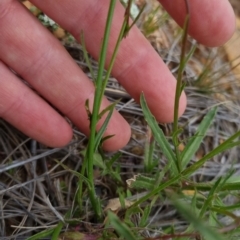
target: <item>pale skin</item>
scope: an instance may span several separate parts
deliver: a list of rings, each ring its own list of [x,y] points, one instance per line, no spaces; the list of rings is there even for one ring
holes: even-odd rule
[[[75,63],[57,40],[16,0],[0,0],[0,7],[0,97],[0,116],[14,126],[29,136],[48,146],[59,147],[66,145],[72,139],[72,131],[65,119],[44,100],[44,98],[65,115],[85,134],[89,134],[89,124],[84,106],[85,100],[93,101],[94,91],[93,85]],[[112,73],[135,100],[139,101],[140,92],[144,93],[151,111],[159,122],[171,122],[173,118],[173,110],[176,81],[158,55],[135,26],[126,39],[122,42],[118,56]],[[73,0],[69,1],[59,0],[52,1],[32,0],[31,2],[42,10],[50,17],[72,34],[78,41],[83,30],[88,51],[97,59],[99,52],[106,17],[109,4],[109,0]],[[201,43],[211,47],[224,44],[232,35],[235,29],[235,17],[228,0],[190,0],[191,10],[191,17],[189,34]],[[107,141],[103,148],[109,151],[120,149],[129,141],[131,131],[129,125],[116,110],[106,131],[106,135],[115,134],[113,138]],[[184,0],[160,0],[160,2],[181,27],[183,24],[186,12]],[[109,47],[109,56],[111,55],[124,15],[124,10],[119,2],[117,2]],[[30,83],[39,94],[37,94],[24,84],[8,68],[12,69]],[[184,92],[181,97],[179,115],[184,112],[186,105],[186,97]],[[110,103],[104,98],[102,105],[102,110]]]

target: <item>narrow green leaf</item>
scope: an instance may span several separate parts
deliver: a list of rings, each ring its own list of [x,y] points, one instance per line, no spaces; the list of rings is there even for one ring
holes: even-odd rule
[[[110,211],[108,211],[108,215],[109,221],[120,237],[122,237],[128,240],[137,240],[134,236],[131,231],[127,226],[127,225],[120,221],[120,220],[115,214]]]
[[[114,134],[110,135],[109,135],[102,137],[101,141],[99,146],[102,146],[103,142],[115,136]]]
[[[227,211],[225,207],[224,209],[224,206],[220,206],[216,207],[210,207],[210,210],[214,212],[215,213],[220,214],[224,216],[227,216],[238,222],[239,222],[239,216],[237,216],[234,212],[230,211]],[[220,221],[218,220],[217,220],[218,222]],[[220,222],[219,224],[221,224]]]
[[[112,104],[108,107],[110,107],[109,110],[109,112],[100,129],[97,133],[96,136],[94,146],[94,151],[96,151],[100,143],[104,133],[107,127],[109,122],[114,110],[114,106],[116,105]]]
[[[217,191],[218,187],[219,186],[222,179],[221,176],[215,183],[209,193],[206,200],[205,200],[200,212],[199,217],[202,218],[204,214],[205,214],[207,210],[212,204],[212,200],[214,197],[215,192]]]
[[[106,166],[103,160],[101,155],[98,153],[94,153],[93,164],[98,167],[102,169],[103,170],[107,169],[106,168]]]
[[[154,161],[154,157],[153,157],[155,146],[155,141],[153,137],[152,138],[152,133],[150,129],[151,128],[148,128],[147,133],[147,139],[145,145],[144,162],[144,166],[145,172],[150,173],[156,165],[157,161]]]
[[[96,84],[95,81],[96,80],[94,74],[92,67],[92,65],[88,55],[85,43],[84,34],[82,30],[80,34],[80,39],[83,51],[84,57],[86,61],[88,67],[93,81],[94,83],[95,84]]]
[[[89,106],[89,100],[88,98],[85,102],[85,107],[88,117],[89,121],[91,121],[92,116]]]
[[[157,122],[154,117],[151,113],[148,107],[143,93],[142,92],[140,99],[140,101],[144,116],[146,121],[151,129],[156,141],[157,141],[165,157],[170,161],[173,168],[173,175],[178,173],[176,163],[176,158],[170,145],[165,136],[163,132],[159,127]]]
[[[133,220],[132,221],[132,216],[134,215],[138,215],[142,214],[142,210],[138,207],[133,207],[135,208],[128,208],[126,212],[123,220],[121,221],[125,222],[123,223],[127,225],[130,230],[135,228],[136,226]],[[127,238],[123,238],[125,239],[127,240]],[[139,239],[138,237],[137,239]]]
[[[183,82],[181,86],[181,87],[180,91],[181,95],[186,86],[187,85],[186,82]]]
[[[219,192],[223,187],[224,189],[224,187],[226,184],[228,180],[234,173],[234,169],[231,169],[226,175],[222,177],[222,181],[221,181],[219,186],[218,188]]]
[[[107,163],[108,166],[112,166],[114,163],[115,162],[121,157],[122,153],[120,152],[118,152],[114,154]]]
[[[200,124],[196,133],[187,144],[181,154],[182,169],[186,169],[185,168],[192,158],[196,152],[199,148],[202,141],[205,136],[207,131],[212,123],[217,111],[217,109],[216,107],[209,111]]]
[[[189,204],[185,204],[175,199],[174,198],[173,203],[174,205],[178,211],[185,219],[191,223],[196,230],[200,232],[201,235],[205,237],[205,239],[213,240],[217,239],[218,240],[224,240],[224,239],[219,233],[215,231],[211,228],[204,224],[201,219],[197,218],[193,211],[190,209],[189,208]]]
[[[196,43],[190,50],[185,59],[184,60],[184,69],[186,65],[193,55],[198,45]]]
[[[231,211],[235,210],[239,210],[240,208],[240,203],[235,204],[226,206],[222,206],[214,205],[211,207],[211,209],[216,211],[219,212],[219,210],[224,211],[231,210]]]
[[[119,100],[115,101],[115,102],[111,104],[99,113],[98,118],[99,121],[103,116],[103,115],[109,111],[111,111],[111,109],[115,107],[118,102],[119,104],[120,100]]]
[[[27,238],[26,240],[37,240],[45,238],[51,236],[52,232],[53,234],[54,228],[50,228],[52,229],[47,229],[36,234],[32,236]]]
[[[191,209],[193,209],[193,214],[196,216],[198,216],[199,212],[200,212],[197,206],[197,198],[198,194],[197,191],[194,191],[194,194],[191,200],[191,201],[190,205],[191,204],[189,209],[193,208]],[[194,227],[192,223],[190,222],[188,227],[187,228],[185,232],[187,233],[191,233],[194,232]]]
[[[160,194],[161,191],[174,184],[179,181],[180,181],[181,177],[181,175],[177,174],[179,175],[177,175],[173,177],[169,180],[163,183],[158,186],[153,190],[149,193],[142,197],[134,203],[132,207],[138,206],[139,205],[144,202],[148,200],[152,197],[158,194]]]
[[[233,147],[240,145],[240,141],[234,142],[232,141],[234,140],[240,136],[240,131],[239,131],[233,135],[228,139],[213,150],[198,161],[183,171],[183,175],[186,176],[188,176],[195,172],[198,169],[209,159],[222,152]]]
[[[143,227],[147,227],[145,226],[147,225],[149,221],[149,217],[151,212],[152,207],[151,205],[147,205],[144,210],[140,220],[139,226],[143,228]]]
[[[227,180],[226,182],[229,184],[230,183],[236,183],[240,184],[240,176],[238,175],[231,175]]]
[[[177,142],[178,137],[183,131],[183,129],[182,128],[178,128],[175,132],[172,133],[172,136],[173,140]]]
[[[146,189],[150,190],[154,188],[156,184],[156,180],[157,179],[148,177],[138,174],[140,175],[135,176],[133,181],[130,181],[131,183],[130,187],[136,189]]]
[[[57,226],[54,230],[51,237],[51,240],[58,240],[59,238],[59,236],[64,225],[64,223],[63,222],[59,222]]]
[[[131,29],[133,27],[140,17],[144,10],[146,5],[146,2],[143,6],[137,16],[133,21],[131,24],[132,25],[129,25],[130,13],[130,9],[132,4],[132,0],[129,0],[128,3],[128,5],[125,12],[125,18],[127,22],[127,23],[124,33],[123,37],[126,37],[129,32]]]
[[[121,205],[121,209],[125,209],[126,207],[125,201],[125,197],[123,193],[120,191],[118,193],[119,197],[119,201]]]
[[[199,191],[210,191],[213,187],[214,184],[212,182],[202,183],[196,183],[188,182],[188,185],[184,185],[183,188],[185,190],[192,190],[197,189]],[[222,191],[230,190],[229,191],[235,190],[239,190],[240,188],[240,182],[235,182],[231,183],[225,183],[223,187],[222,185],[220,189]]]

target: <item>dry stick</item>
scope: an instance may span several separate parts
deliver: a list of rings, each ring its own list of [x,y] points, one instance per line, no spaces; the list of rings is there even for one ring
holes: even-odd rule
[[[33,206],[35,196],[36,188],[36,181],[35,181],[31,184],[33,185],[33,189],[30,189],[32,190],[28,192],[31,193],[32,193],[30,197],[30,201],[27,208],[27,211],[30,213]],[[31,162],[32,166],[32,168],[30,165],[30,171],[32,170],[31,176],[32,175],[35,179],[35,174],[36,166],[35,162]],[[27,220],[28,216],[29,215],[25,215],[22,219],[20,223],[19,222],[19,227],[23,226]],[[13,233],[13,234],[18,233],[19,233],[20,229],[21,228],[16,228]],[[31,218],[30,220],[32,220]]]
[[[4,196],[0,195],[0,221],[1,219],[0,226],[1,226],[0,231],[1,229],[0,235],[2,236],[6,236],[6,232],[5,221],[4,217],[3,204],[3,197]]]
[[[44,157],[48,156],[52,154],[60,151],[67,147],[76,143],[78,141],[73,141],[75,142],[72,142],[65,147],[63,148],[55,148],[47,151],[36,156],[29,158],[25,160],[20,159],[14,160],[12,164],[8,165],[10,164],[1,165],[0,168],[0,174],[7,171],[11,170],[11,169],[19,167],[31,162],[34,161],[38,160]]]

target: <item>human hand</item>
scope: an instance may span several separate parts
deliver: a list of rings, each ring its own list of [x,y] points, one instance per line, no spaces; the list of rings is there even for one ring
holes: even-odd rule
[[[75,63],[57,40],[17,1],[11,0],[0,0],[0,7],[0,77],[0,116],[29,136],[49,146],[56,147],[63,146],[71,140],[72,131],[65,119],[47,103],[44,99],[48,101],[71,120],[85,134],[89,134],[89,124],[84,105],[87,98],[92,104],[94,95],[94,89],[93,85]],[[123,40],[112,73],[119,81],[135,100],[139,100],[140,93],[143,91],[151,111],[159,122],[171,122],[173,117],[174,100],[176,81],[158,55],[135,26],[130,32],[127,38]],[[98,58],[99,51],[109,4],[109,0],[100,0],[101,4],[97,4],[95,0],[48,1],[32,0],[31,2],[39,8],[79,40],[81,31],[83,31],[88,51],[93,57]],[[190,0],[191,14],[189,33],[199,42],[208,46],[218,46],[227,41],[233,33],[235,26],[235,19],[233,11],[227,0]],[[116,110],[106,131],[106,135],[115,134],[113,138],[108,140],[105,146],[105,150],[115,150],[121,148],[128,142],[130,135],[130,129],[127,123]],[[186,13],[184,0],[160,0],[160,2],[177,22],[182,27]],[[117,2],[109,47],[109,58],[114,47],[124,15],[124,8]],[[26,80],[40,94],[42,98],[24,84],[9,70],[12,69]],[[186,97],[184,92],[181,97],[179,115],[183,114],[186,104]],[[108,105],[108,101],[104,99],[102,105],[102,110]]]

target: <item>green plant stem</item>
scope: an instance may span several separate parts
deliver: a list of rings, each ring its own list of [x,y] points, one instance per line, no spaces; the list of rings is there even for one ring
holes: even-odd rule
[[[178,121],[179,103],[182,91],[182,76],[185,66],[185,60],[184,62],[185,57],[186,47],[187,37],[188,31],[187,31],[189,23],[189,15],[187,15],[185,20],[184,29],[183,35],[182,42],[181,52],[179,69],[177,79],[177,83],[175,96],[174,113],[174,121],[173,130],[175,133],[178,129]]]
[[[112,55],[109,66],[108,65],[108,70],[102,85],[101,99],[103,97],[106,86],[112,70],[117,54],[118,50],[119,50],[120,44],[123,38],[127,36],[128,33],[131,29],[139,17],[143,10],[142,8],[137,18],[132,22],[133,23],[129,26],[130,10],[132,2],[132,0],[130,0],[128,4],[128,6],[125,13],[124,19],[119,35],[116,43],[115,48]]]
[[[137,206],[150,199],[154,196],[159,194],[162,190],[166,189],[167,187],[172,185],[177,182],[180,181],[181,177],[181,175],[178,175],[165,182],[160,185],[150,192],[145,195],[135,202],[134,203],[131,207],[132,208]]]
[[[96,127],[102,113],[99,113],[102,100],[106,86],[114,64],[121,41],[126,34],[130,29],[128,26],[128,21],[129,15],[125,14],[124,20],[111,58],[106,75],[102,82],[103,77],[105,62],[106,62],[107,48],[110,34],[111,24],[113,18],[114,8],[117,0],[113,0],[110,4],[108,16],[102,45],[100,55],[98,76],[97,77],[95,87],[96,87],[95,92],[93,107],[93,109],[90,121],[90,134],[89,141],[87,149],[85,162],[87,162],[87,166],[86,168],[88,177],[91,183],[90,182],[89,196],[95,213],[100,220],[101,216],[101,208],[98,201],[96,197],[94,185],[93,166],[93,160],[94,154],[97,148],[96,135],[97,130]],[[82,192],[82,185],[79,190]]]
[[[102,84],[101,94],[101,98],[103,98],[104,92],[109,78],[115,61],[117,55],[118,49],[119,51],[120,44],[124,34],[127,24],[126,20],[125,19],[122,25],[122,27],[120,31],[119,37],[118,37],[114,51],[112,55],[110,63],[108,67],[108,71],[107,71],[106,75]]]
[[[174,113],[173,133],[174,134],[176,134],[176,135],[173,139],[175,149],[177,164],[176,163],[179,173],[183,170],[182,169],[181,159],[178,147],[179,143],[177,134],[176,133],[178,132],[178,119],[179,109],[179,105],[181,94],[183,89],[182,76],[185,66],[185,56],[186,48],[187,38],[189,23],[189,16],[190,18],[189,12],[189,8],[188,11],[186,18],[185,18],[183,35],[182,42],[181,52],[179,69],[178,72],[176,90],[175,94]]]
[[[98,75],[96,81],[96,86],[94,99],[92,115],[90,121],[90,134],[89,141],[86,154],[87,168],[86,167],[87,173],[87,175],[90,181],[90,185],[89,194],[92,205],[92,206],[97,217],[99,220],[101,217],[101,208],[97,203],[96,199],[96,195],[94,185],[93,162],[95,143],[96,132],[96,128],[98,120],[98,116],[101,103],[102,81],[107,52],[107,49],[109,40],[111,25],[113,17],[116,0],[111,0],[110,3],[107,19],[104,35],[103,41],[102,43],[100,55]]]

